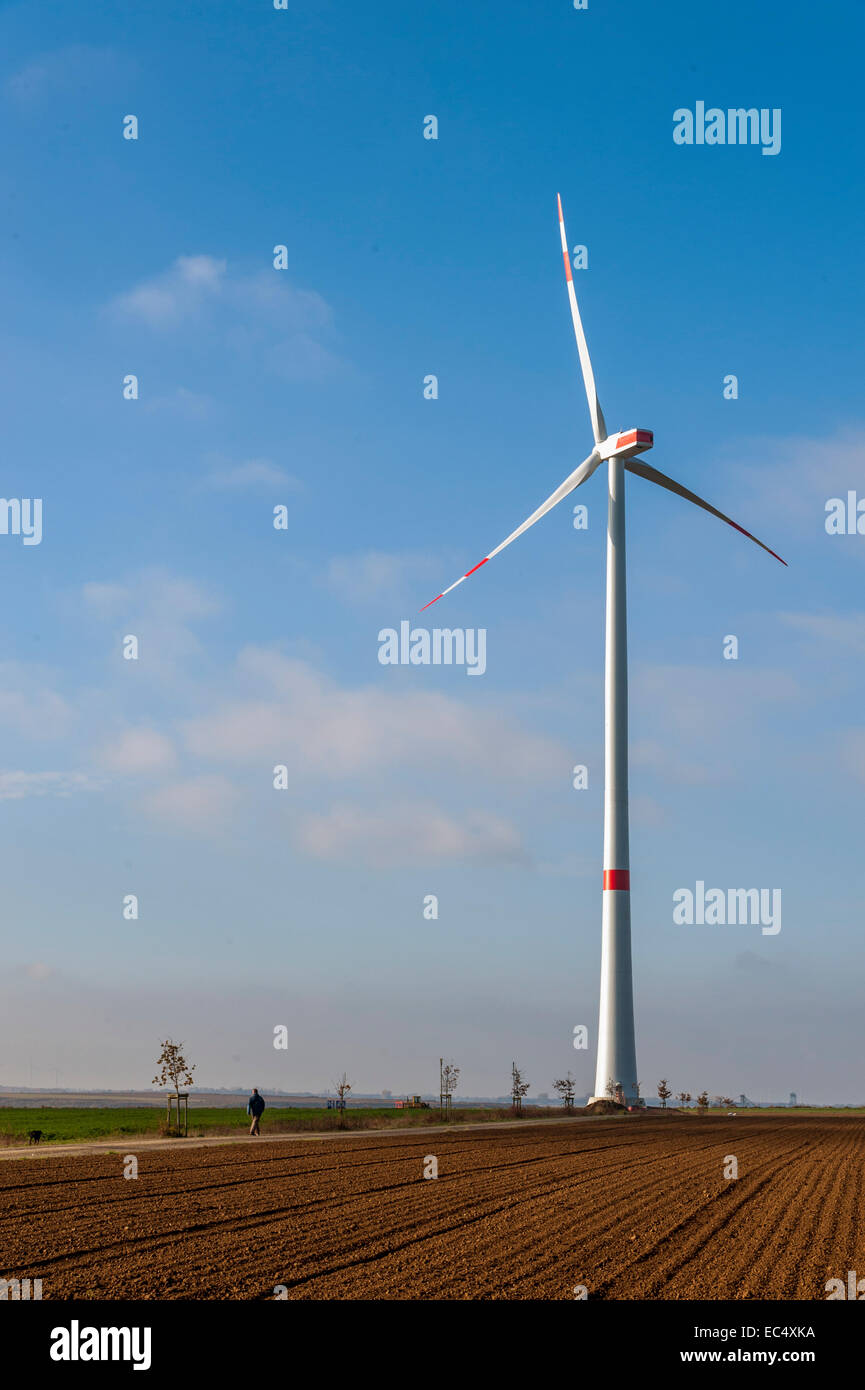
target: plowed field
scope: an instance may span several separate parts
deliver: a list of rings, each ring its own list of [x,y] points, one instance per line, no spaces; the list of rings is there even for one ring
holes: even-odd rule
[[[248,1143],[222,1147],[140,1151],[138,1179],[123,1178],[124,1153],[14,1160],[0,1164],[0,1277],[41,1277],[44,1298],[271,1299],[278,1284],[294,1299],[573,1298],[577,1284],[599,1299],[826,1299],[825,1281],[865,1267],[865,1120],[854,1119],[669,1117],[570,1122],[541,1127],[517,1122],[503,1130],[352,1137],[311,1142]],[[423,1178],[425,1155],[438,1157],[438,1178]],[[724,1177],[731,1154],[738,1163],[738,1178]]]

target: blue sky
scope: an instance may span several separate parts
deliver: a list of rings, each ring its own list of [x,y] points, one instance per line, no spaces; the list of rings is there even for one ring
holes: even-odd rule
[[[860,1100],[862,801],[865,784],[863,536],[827,536],[825,501],[865,487],[862,409],[860,8],[773,3],[690,13],[635,2],[438,6],[235,3],[129,6],[84,1],[50,17],[38,3],[0,5],[3,239],[0,332],[4,496],[43,498],[42,544],[0,535],[0,783],[5,1041],[0,1083],[122,1086],[148,1083],[161,1036],[185,1038],[202,1083],[321,1088],[346,1068],[358,1090],[432,1090],[441,1053],[461,1064],[466,1093],[502,1093],[515,1056],[538,1092],[571,1067],[582,1091],[592,1086],[600,946],[604,494],[603,473],[420,621],[487,630],[487,671],[380,666],[377,640],[499,543],[590,450],[590,432],[562,274],[554,195],[562,193],[570,243],[588,246],[588,269],[574,274],[607,424],[654,429],[653,462],[730,513],[790,561],[787,570],[708,516],[634,478],[628,490],[633,918],[639,1071],[649,1092],[663,1075],[678,1089]],[[674,926],[671,894],[696,884],[782,889],[783,928]],[[696,105],[782,109],[782,148],[675,145],[672,112]],[[124,634],[140,636],[140,660],[122,660]],[[575,1053],[569,1039],[587,1023],[593,1049]],[[573,530],[574,501],[588,505],[588,530]],[[576,762],[589,766],[588,790],[571,788]],[[725,635],[739,636],[739,660],[722,660]],[[289,790],[272,789],[273,765],[289,768]],[[121,916],[126,893],[140,897],[138,921]],[[122,399],[126,374],[139,376],[139,400]],[[289,1026],[288,1052],[270,1045],[277,1024]],[[438,921],[423,919],[424,895],[439,896]],[[121,138],[128,113],[139,117],[138,141]],[[439,117],[439,140],[422,138],[427,114]],[[438,375],[439,399],[423,399],[426,374]]]

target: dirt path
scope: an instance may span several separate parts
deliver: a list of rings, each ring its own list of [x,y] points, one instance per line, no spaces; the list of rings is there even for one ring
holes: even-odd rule
[[[253,1147],[268,1143],[341,1141],[365,1137],[370,1138],[380,1135],[406,1136],[453,1132],[456,1127],[460,1131],[495,1129],[511,1129],[516,1125],[543,1126],[597,1120],[595,1116],[574,1116],[568,1121],[553,1118],[528,1121],[498,1121],[435,1125],[411,1130],[405,1128],[358,1131],[299,1132],[265,1133],[253,1138],[248,1134],[191,1137],[183,1140],[172,1138],[151,1138],[129,1135],[99,1140],[61,1142],[43,1145],[20,1145],[0,1149],[0,1159],[23,1159],[73,1155],[78,1156],[111,1152],[136,1152],[140,1149],[184,1149],[233,1145],[238,1144]]]

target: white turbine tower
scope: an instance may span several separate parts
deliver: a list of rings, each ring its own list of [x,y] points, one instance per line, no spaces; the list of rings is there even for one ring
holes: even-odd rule
[[[628,717],[625,532],[625,470],[634,473],[690,501],[736,529],[785,565],[781,557],[718,509],[638,457],[653,446],[653,432],[638,427],[608,434],[597,394],[591,362],[575,293],[560,198],[558,215],[568,294],[595,442],[593,451],[528,519],[489,554],[429,604],[428,608],[492,559],[592,475],[602,462],[608,461],[608,509],[605,656],[605,764],[602,947],[598,1044],[594,1100],[604,1098],[610,1081],[630,1105],[638,1100],[631,949],[628,795]]]

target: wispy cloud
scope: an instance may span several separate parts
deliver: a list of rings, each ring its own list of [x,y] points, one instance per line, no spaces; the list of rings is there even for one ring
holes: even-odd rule
[[[298,832],[298,843],[312,856],[325,859],[356,859],[382,865],[458,860],[468,860],[495,863],[528,863],[528,857],[516,828],[501,817],[485,811],[470,812],[460,817],[452,816],[433,806],[412,803],[371,811],[365,806],[337,805],[324,814],[312,814],[301,821]]]
[[[386,602],[390,610],[412,597],[417,601],[417,593],[422,581],[431,581],[445,572],[442,562],[431,557],[410,552],[395,553],[371,550],[353,555],[332,557],[325,572],[325,582],[332,591],[351,602]]]
[[[117,296],[112,302],[113,311],[124,317],[138,320],[152,328],[165,329],[174,327],[198,313],[208,300],[219,297],[228,262],[206,255],[180,256],[169,269],[142,282],[131,290]]]
[[[255,458],[233,465],[227,465],[215,468],[205,479],[206,485],[216,490],[237,491],[255,489],[270,491],[278,487],[282,492],[297,492],[303,490],[303,484],[299,479],[265,458]]]
[[[210,616],[220,611],[220,602],[200,584],[159,567],[153,567],[142,571],[128,580],[120,583],[88,582],[82,586],[82,595],[86,604],[103,616],[122,617],[145,612],[160,621],[186,621]]]
[[[189,420],[203,420],[213,415],[217,403],[212,396],[179,386],[170,391],[152,396],[145,396],[141,403],[142,408],[146,413],[163,414]]]
[[[122,321],[137,323],[153,331],[177,333],[185,328],[198,332],[200,342],[218,341],[226,352],[262,365],[279,376],[292,380],[313,380],[329,373],[340,364],[333,348],[333,313],[320,294],[291,285],[283,272],[273,270],[249,274],[231,272],[227,261],[207,254],[181,255],[166,269],[144,279],[131,289],[117,294],[107,306],[110,314]]]
[[[97,621],[111,623],[115,632],[115,652],[119,652],[120,638],[128,634],[137,637],[139,642],[139,671],[143,679],[182,683],[192,690],[197,684],[192,663],[201,656],[203,645],[194,629],[195,624],[220,612],[222,607],[221,601],[201,584],[154,566],[122,582],[108,583],[98,581],[86,583],[79,592],[85,606]]]
[[[233,763],[290,762],[294,772],[334,779],[390,768],[424,768],[429,772],[443,766],[465,773],[481,770],[490,776],[529,781],[558,776],[568,767],[568,751],[551,738],[526,731],[512,720],[487,708],[481,710],[445,694],[401,688],[390,690],[377,686],[344,688],[306,662],[289,659],[270,649],[246,648],[238,660],[238,679],[256,693],[250,698],[227,703],[213,713],[184,722],[182,731],[188,751],[202,758]]]
[[[62,737],[68,733],[75,719],[75,712],[70,702],[51,687],[49,672],[17,662],[0,663],[0,727],[6,726],[23,737],[42,740]]]
[[[165,828],[207,833],[220,830],[228,824],[230,815],[238,800],[239,791],[229,780],[221,776],[202,775],[171,783],[150,793],[142,799],[141,806],[146,814]]]
[[[789,626],[817,640],[861,652],[865,652],[865,613],[842,614],[832,613],[819,614],[797,613],[781,613],[781,619]]]
[[[133,727],[125,730],[115,738],[104,744],[97,754],[98,761],[110,771],[133,774],[159,772],[174,766],[176,762],[175,750],[170,740],[150,727]]]
[[[801,533],[825,540],[826,501],[833,497],[846,498],[847,490],[858,488],[862,496],[865,473],[865,432],[860,425],[849,425],[824,438],[793,436],[750,440],[738,451],[743,488],[755,498],[753,515],[770,515],[782,518],[786,526],[793,525]],[[742,453],[748,462],[742,465]]]
[[[51,771],[47,772],[7,771],[0,773],[0,800],[18,800],[31,797],[67,797],[78,791],[99,789],[102,783],[90,773]]]

